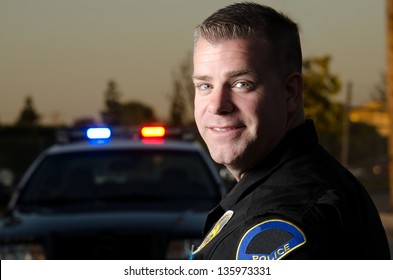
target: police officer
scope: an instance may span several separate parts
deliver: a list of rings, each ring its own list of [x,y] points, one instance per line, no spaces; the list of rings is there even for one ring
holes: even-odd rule
[[[215,161],[226,166],[238,182],[231,191],[209,215],[206,222],[203,242],[193,253],[193,259],[239,259],[262,260],[285,259],[390,259],[387,239],[377,211],[362,185],[342,166],[318,144],[318,138],[313,122],[305,119],[302,96],[303,83],[302,74],[302,58],[298,27],[291,19],[269,7],[253,3],[234,4],[217,11],[196,28],[194,52],[195,117],[198,129]]]

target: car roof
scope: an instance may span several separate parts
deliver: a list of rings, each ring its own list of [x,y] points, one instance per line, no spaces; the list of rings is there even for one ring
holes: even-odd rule
[[[196,142],[177,141],[173,140],[151,141],[147,142],[147,141],[124,139],[112,139],[106,142],[95,142],[83,141],[71,143],[63,144],[57,144],[49,148],[46,152],[47,155],[67,153],[74,152],[95,151],[116,150],[132,149],[137,150],[164,150],[187,151],[199,151],[203,148]]]

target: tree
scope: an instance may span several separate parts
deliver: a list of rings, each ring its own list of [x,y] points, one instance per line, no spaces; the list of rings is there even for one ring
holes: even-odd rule
[[[73,127],[78,128],[85,128],[92,127],[96,125],[94,118],[88,117],[83,117],[75,119],[73,123]]]
[[[380,101],[387,104],[387,79],[386,74],[385,72],[381,72],[380,75],[380,79],[378,83],[376,83],[374,88],[371,94],[371,98],[374,100]]]
[[[194,85],[192,79],[193,66],[192,61],[192,54],[188,52],[179,65],[178,69],[174,70],[172,81],[173,87],[172,92],[169,96],[171,104],[170,109],[170,122],[175,125],[184,125],[192,121],[193,117],[194,91]]]
[[[22,126],[30,127],[37,126],[40,118],[39,114],[36,111],[33,105],[33,100],[31,96],[27,96],[25,100],[25,105],[21,112],[19,117],[16,123],[17,125]]]
[[[174,80],[174,90],[171,97],[170,118],[170,124],[177,126],[181,126],[185,124],[185,117],[187,113],[186,110],[185,97],[181,89],[181,82],[178,80]]]
[[[106,109],[101,113],[103,122],[107,125],[112,126],[116,126],[121,124],[122,115],[121,108],[120,100],[121,94],[118,88],[118,87],[117,83],[113,80],[109,80],[107,87],[107,88],[104,93],[104,100]]]
[[[390,132],[388,144],[388,162],[389,184],[389,188],[390,192],[389,199],[391,208],[393,209],[393,146],[393,0],[385,0],[386,12],[385,16],[386,20],[386,37],[387,45],[386,43],[387,59],[387,73],[386,77],[387,93],[388,111],[390,118]]]
[[[367,166],[369,167],[376,163],[380,160],[386,158],[387,152],[387,138],[380,135],[374,126],[364,123],[359,122],[357,123],[352,123],[350,128],[351,136],[355,139],[361,139],[361,141],[352,141],[351,146],[349,157],[350,162],[356,163],[357,166]]]
[[[122,115],[121,124],[127,126],[138,125],[155,122],[157,121],[154,111],[152,108],[140,102],[135,101],[131,101],[123,104],[121,106]]]
[[[321,143],[334,154],[337,156],[340,152],[341,148],[341,140],[343,128],[344,109],[342,104],[331,100],[340,91],[341,85],[339,78],[330,72],[330,56],[326,55],[325,56],[309,58],[303,61],[303,67],[304,89],[303,93],[305,110],[306,117],[314,120],[318,129]]]

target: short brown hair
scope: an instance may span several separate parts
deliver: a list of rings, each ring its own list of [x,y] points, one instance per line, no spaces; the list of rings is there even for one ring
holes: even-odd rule
[[[302,72],[302,54],[298,26],[288,17],[270,7],[251,2],[244,2],[230,5],[215,12],[196,27],[194,35],[195,44],[200,37],[212,43],[217,43],[223,40],[253,37],[260,38],[266,41],[274,55],[275,62],[277,62],[282,73],[285,76],[295,71]]]

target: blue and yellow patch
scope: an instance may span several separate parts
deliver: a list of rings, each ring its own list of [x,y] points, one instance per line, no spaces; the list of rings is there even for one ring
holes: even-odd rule
[[[301,230],[293,224],[287,221],[277,219],[265,221],[254,226],[245,233],[241,239],[237,250],[236,259],[241,260],[276,260],[281,259],[290,252],[306,243],[306,239],[305,236]]]

